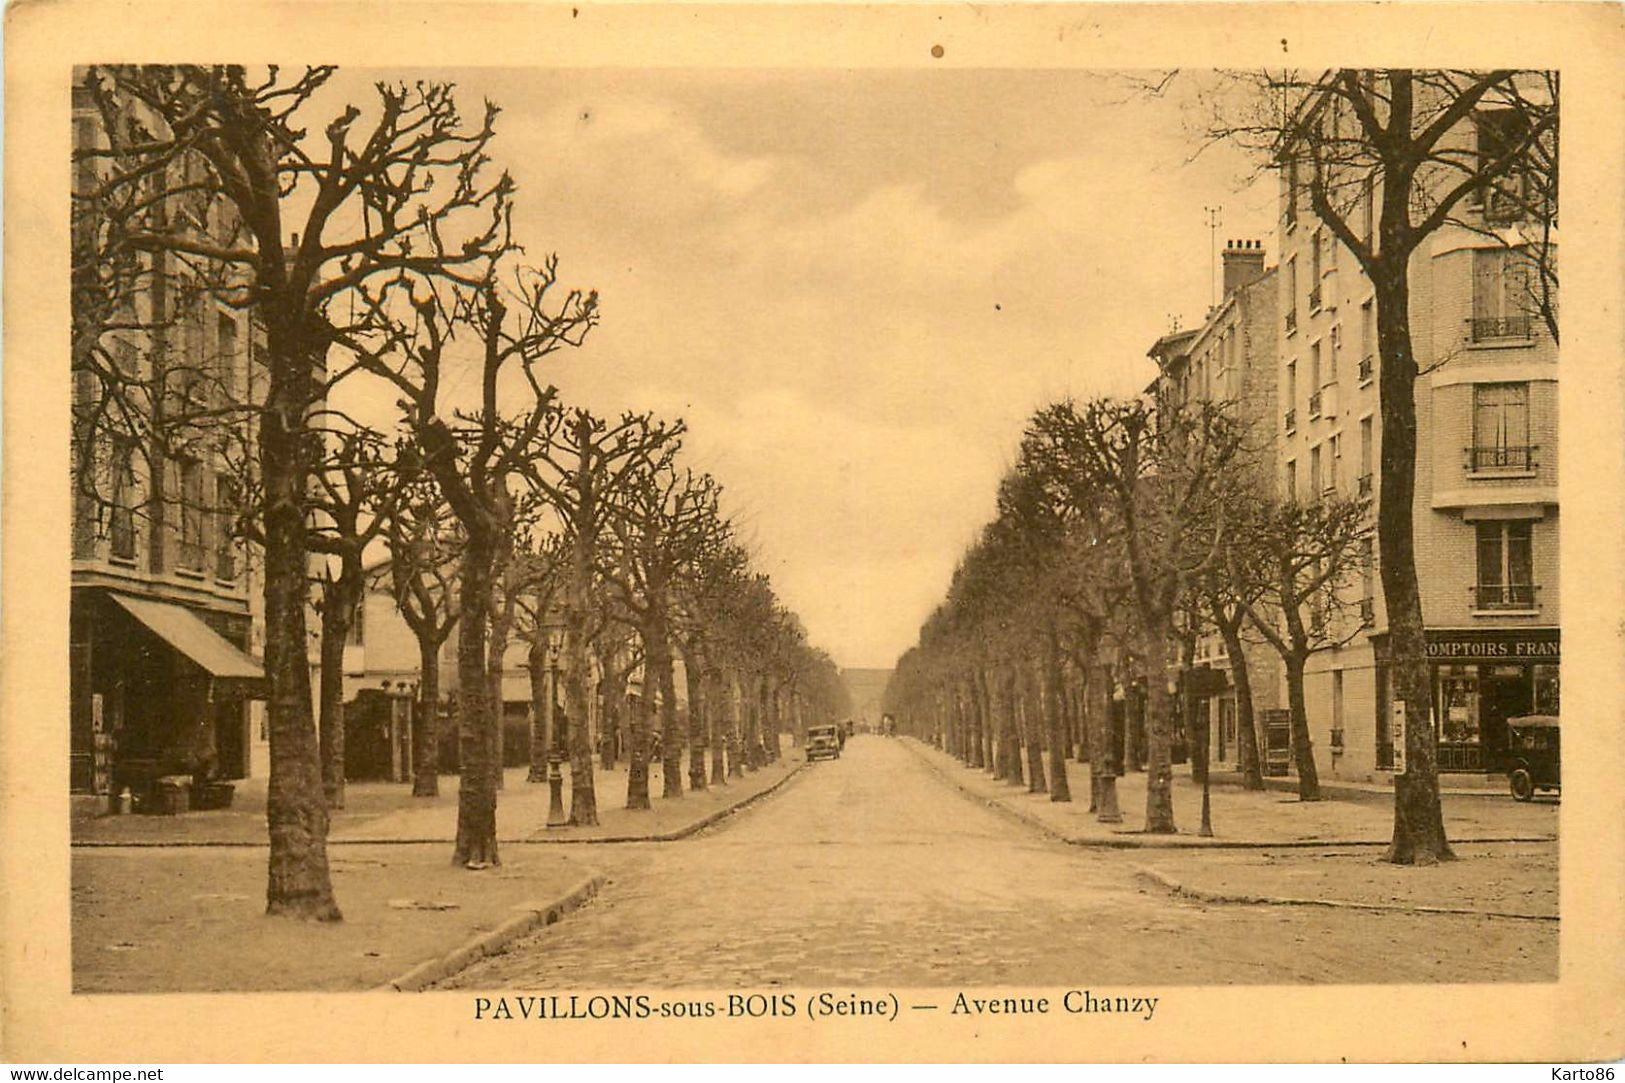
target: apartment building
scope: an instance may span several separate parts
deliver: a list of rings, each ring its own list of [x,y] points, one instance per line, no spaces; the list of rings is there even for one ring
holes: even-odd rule
[[[1156,391],[1179,402],[1227,403],[1245,432],[1246,456],[1263,489],[1271,486],[1276,452],[1277,385],[1278,269],[1266,266],[1262,240],[1230,240],[1221,254],[1223,298],[1209,311],[1200,327],[1163,336],[1148,353],[1159,369]],[[1208,725],[1212,760],[1219,766],[1236,763],[1238,748],[1236,694],[1230,659],[1222,637],[1211,632],[1196,640],[1193,661],[1195,675],[1186,691],[1193,701],[1186,716],[1188,725]],[[1282,666],[1278,654],[1243,628],[1243,644],[1256,712],[1284,704]]]
[[[1415,544],[1442,772],[1499,772],[1505,766],[1507,717],[1559,713],[1560,609],[1558,594],[1557,345],[1531,311],[1517,228],[1491,190],[1426,240],[1410,261],[1410,322],[1419,375],[1415,387],[1418,439],[1414,512]],[[1377,384],[1379,366],[1373,288],[1352,254],[1303,204],[1290,162],[1282,173],[1278,329],[1280,490],[1304,501],[1329,493],[1380,497],[1377,477],[1383,436]],[[1392,769],[1394,760],[1386,617],[1373,542],[1359,589],[1363,631],[1346,647],[1313,656],[1306,679],[1308,720],[1319,769],[1327,777],[1372,780]],[[1452,136],[1462,142],[1492,139],[1499,128],[1495,114],[1481,114],[1463,122]],[[1373,231],[1374,193],[1367,188],[1354,222],[1368,239]]]
[[[180,268],[155,255],[150,287],[134,295],[111,322],[128,329],[101,334],[98,344],[106,367],[74,363],[72,394],[73,421],[70,652],[70,787],[75,792],[104,794],[174,773],[212,780],[245,778],[251,771],[250,701],[263,697],[263,673],[251,650],[250,579],[247,556],[230,529],[239,487],[223,443],[178,419],[205,416],[251,397],[257,334],[247,313],[216,302],[204,291],[186,290]],[[101,119],[82,88],[74,88],[73,139],[76,150],[102,145]],[[94,158],[76,158],[75,191],[90,191],[101,176]],[[95,286],[75,281],[76,321],[96,301]]]

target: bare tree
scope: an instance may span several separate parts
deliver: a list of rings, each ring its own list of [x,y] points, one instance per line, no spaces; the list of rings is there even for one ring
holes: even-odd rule
[[[1395,779],[1395,826],[1388,858],[1397,864],[1432,863],[1452,857],[1441,813],[1428,667],[1414,548],[1414,510],[1417,427],[1414,387],[1418,371],[1410,327],[1410,262],[1427,240],[1475,201],[1492,206],[1509,178],[1530,172],[1531,162],[1548,147],[1555,176],[1557,84],[1549,80],[1550,108],[1520,112],[1520,103],[1532,100],[1530,73],[1507,70],[1341,70],[1314,73],[1262,73],[1245,77],[1242,95],[1217,100],[1240,108],[1221,108],[1210,133],[1268,154],[1287,174],[1287,215],[1296,215],[1299,197],[1352,253],[1374,288],[1380,373],[1378,382],[1382,434],[1377,526],[1381,578],[1388,620],[1394,694],[1407,711],[1405,772]],[[1520,121],[1497,129],[1501,139],[1463,138],[1486,113],[1519,112]]]

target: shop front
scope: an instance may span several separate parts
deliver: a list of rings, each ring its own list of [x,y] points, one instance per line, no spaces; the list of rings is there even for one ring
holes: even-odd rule
[[[1506,719],[1531,714],[1560,714],[1560,631],[1556,628],[1509,630],[1426,630],[1425,637],[1430,666],[1434,716],[1438,721],[1438,762],[1440,771],[1498,772],[1506,770],[1508,746]]]

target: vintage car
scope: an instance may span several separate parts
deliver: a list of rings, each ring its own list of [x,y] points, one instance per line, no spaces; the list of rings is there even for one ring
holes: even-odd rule
[[[1508,758],[1508,779],[1512,795],[1519,801],[1530,801],[1537,790],[1560,791],[1560,732],[1558,715],[1528,715],[1507,718],[1509,743]]]
[[[838,759],[842,753],[835,725],[808,726],[805,754],[809,762],[819,759]]]

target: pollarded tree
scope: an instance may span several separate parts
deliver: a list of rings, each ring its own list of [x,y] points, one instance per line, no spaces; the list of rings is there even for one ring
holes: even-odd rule
[[[1348,596],[1363,569],[1365,546],[1371,534],[1368,501],[1333,497],[1307,502],[1288,501],[1272,506],[1254,520],[1256,529],[1249,532],[1249,543],[1262,571],[1258,598],[1244,605],[1250,622],[1285,662],[1293,744],[1301,800],[1318,800],[1321,796],[1308,726],[1304,686],[1305,668],[1313,654],[1347,645],[1364,629],[1357,602]]]
[[[1122,549],[1140,629],[1138,648],[1146,676],[1148,756],[1146,831],[1174,833],[1171,757],[1173,718],[1165,681],[1170,668],[1169,644],[1177,632],[1176,619],[1193,583],[1221,557],[1222,509],[1215,506],[1220,482],[1235,461],[1240,445],[1239,431],[1222,408],[1206,403],[1186,405],[1138,400],[1096,400],[1079,407],[1069,401],[1041,409],[1029,426],[1027,439],[1041,471],[1069,486],[1071,503],[1078,508],[1105,506],[1099,521]]]
[[[313,437],[312,410],[351,369],[327,370],[328,355],[354,290],[402,274],[477,281],[506,244],[508,177],[488,177],[486,149],[494,135],[494,106],[476,123],[465,122],[449,84],[377,85],[370,119],[353,103],[321,120],[315,102],[335,69],[314,67],[289,78],[273,67],[261,77],[240,66],[122,66],[91,67],[80,81],[115,138],[98,156],[104,166],[102,211],[123,216],[116,231],[129,251],[185,262],[201,280],[233,282],[232,301],[253,310],[264,330],[265,388],[256,406],[256,465],[263,498],[265,649],[270,737],[268,913],[337,921],[326,855],[327,808],[322,789],[306,649],[306,610],[312,480],[323,443]],[[230,230],[226,237],[198,236],[198,213]]]
[[[1347,247],[1374,288],[1377,330],[1379,406],[1382,430],[1377,527],[1380,572],[1387,615],[1393,694],[1416,723],[1405,730],[1406,771],[1395,778],[1395,820],[1389,859],[1398,864],[1429,864],[1452,857],[1442,819],[1431,713],[1431,691],[1414,546],[1414,511],[1417,429],[1415,386],[1418,370],[1410,324],[1411,259],[1475,200],[1493,216],[1496,202],[1515,178],[1539,173],[1543,153],[1556,176],[1557,82],[1538,73],[1511,70],[1343,69],[1314,73],[1262,73],[1245,77],[1244,94],[1218,97],[1221,107],[1210,133],[1268,154],[1287,173],[1287,214],[1296,215],[1302,195],[1315,216]],[[1552,235],[1541,228],[1530,244],[1546,244]],[[1555,199],[1538,208],[1555,222]]]
[[[558,517],[569,546],[569,560],[563,595],[567,657],[565,676],[571,763],[571,824],[588,827],[598,823],[591,743],[586,724],[591,689],[587,679],[599,572],[616,500],[638,474],[661,467],[672,459],[684,426],[657,421],[652,415],[627,412],[613,423],[582,409],[553,404],[536,447],[536,460],[527,472],[527,480],[547,498]]]

